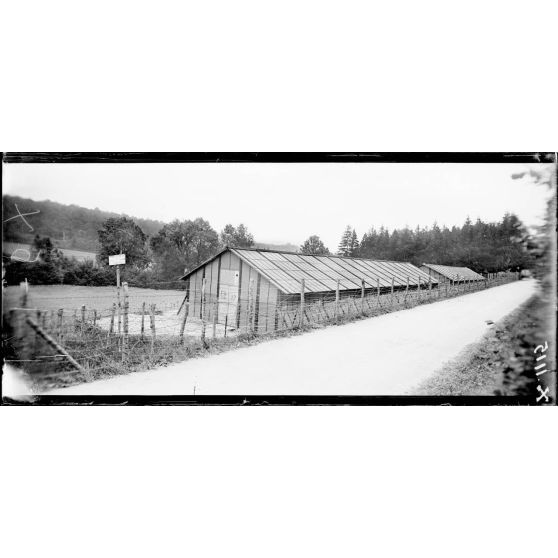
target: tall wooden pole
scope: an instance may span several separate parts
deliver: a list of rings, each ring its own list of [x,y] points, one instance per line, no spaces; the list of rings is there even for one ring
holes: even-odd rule
[[[365,281],[363,278],[361,281],[361,313],[364,314],[364,307],[365,289]]]
[[[121,333],[121,311],[120,288],[120,265],[117,265],[116,268],[117,293],[117,330],[119,336]]]
[[[380,280],[381,279],[377,278],[377,304],[379,307],[380,303]]]
[[[128,287],[128,283],[124,281],[123,286],[124,302],[123,325],[123,329],[124,337],[123,335],[122,354],[122,360],[124,360],[127,354],[128,350],[129,339],[128,334],[128,318],[129,306]]]
[[[393,307],[394,297],[394,278],[392,275],[391,288],[391,304]]]

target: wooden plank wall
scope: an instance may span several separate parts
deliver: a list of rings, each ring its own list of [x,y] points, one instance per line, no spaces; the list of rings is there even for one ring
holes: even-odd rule
[[[250,280],[254,279],[254,305],[257,311],[257,332],[261,333],[274,331],[275,319],[275,308],[280,296],[278,289],[249,265],[241,261],[239,257],[229,252],[225,252],[220,257],[200,269],[190,277],[190,285],[189,298],[191,306],[192,316],[200,317],[201,309],[201,291],[202,279],[205,272],[206,284],[206,298],[208,302],[216,300],[218,296],[218,279],[220,270],[240,271],[239,314],[239,326],[243,332],[248,329],[248,312]]]
[[[277,288],[266,279],[262,277],[260,282],[259,295],[258,332],[261,333],[274,331],[275,314],[275,310],[277,302]]]
[[[202,278],[204,269],[202,268],[195,273],[191,276],[190,281],[190,294],[189,298],[190,304],[190,311],[192,316],[199,317],[201,310],[201,290]]]

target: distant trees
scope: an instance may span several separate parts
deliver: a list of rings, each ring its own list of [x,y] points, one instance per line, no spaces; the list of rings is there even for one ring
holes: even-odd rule
[[[244,224],[240,224],[237,228],[231,224],[227,224],[220,234],[221,245],[236,248],[251,248],[254,244],[254,239]]]
[[[107,219],[121,217],[118,213],[104,211],[97,208],[89,209],[75,205],[67,205],[50,201],[37,201],[27,198],[9,195],[3,195],[3,241],[18,242],[31,244],[35,234],[50,238],[52,242],[62,248],[75,249],[94,252],[98,251],[98,231]],[[154,236],[164,224],[160,221],[138,218],[132,218],[147,236]],[[22,214],[31,214],[25,218],[32,227],[32,231],[17,215],[16,204]]]
[[[164,226],[150,241],[154,264],[157,275],[161,280],[172,280],[183,275],[185,271],[193,268],[212,256],[218,251],[220,246],[218,233],[202,217],[194,220],[174,221]]]
[[[328,249],[317,235],[312,235],[302,244],[300,248],[300,252],[305,255],[328,255],[331,253]]]
[[[135,267],[138,269],[144,269],[149,266],[151,259],[148,250],[147,241],[147,237],[139,226],[131,219],[127,217],[121,217],[117,218],[110,218],[105,221],[102,228],[98,232],[100,248],[98,255],[100,263],[107,265],[109,256],[122,253],[126,254],[126,265]]]
[[[462,227],[440,228],[436,222],[430,229],[417,227],[414,231],[407,227],[390,232],[382,226],[379,230],[372,228],[364,234],[360,246],[359,255],[366,258],[400,261],[409,261],[417,265],[425,263],[435,263],[448,265],[465,266],[482,273],[504,270],[518,270],[531,266],[532,258],[529,249],[529,235],[518,217],[507,213],[499,223],[486,223],[478,219],[474,224],[468,217]]]

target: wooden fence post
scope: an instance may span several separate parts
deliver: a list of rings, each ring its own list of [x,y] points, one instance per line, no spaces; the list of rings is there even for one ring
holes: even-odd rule
[[[394,300],[394,278],[392,275],[391,288],[391,303],[390,301],[391,306],[393,306]]]
[[[58,343],[62,345],[63,339],[63,333],[62,329],[63,325],[63,310],[62,308],[57,311],[58,321],[58,325],[57,323],[58,329]]]
[[[156,305],[151,303],[150,308],[150,317],[151,339],[151,346],[150,351],[152,356],[154,352],[154,345],[156,336],[155,317],[155,311]]]
[[[206,309],[205,291],[206,285],[206,281],[205,277],[202,278],[201,295],[201,316],[202,322],[201,335],[201,339],[202,343],[205,343],[206,325],[206,315],[205,317]]]
[[[124,302],[123,328],[122,358],[123,361],[127,355],[128,350],[129,340],[128,334],[129,332],[128,323],[129,305],[129,301],[128,284],[129,283],[125,282],[121,285],[123,286]]]
[[[429,298],[431,298],[432,294],[432,282],[430,276],[429,278]]]
[[[116,303],[113,303],[112,308],[110,324],[109,331],[109,336],[114,333],[114,326],[116,310]]]
[[[21,282],[20,283],[20,304],[21,308],[26,308],[27,306],[28,294],[28,283],[26,279],[25,281]]]
[[[216,337],[216,333],[217,313],[217,301],[213,301],[212,312],[213,312],[212,319],[212,336],[214,340]]]
[[[422,297],[421,288],[421,280],[419,275],[418,280],[418,300],[420,301]]]
[[[363,278],[361,281],[361,312],[364,316],[364,307],[365,289],[365,281]]]
[[[26,334],[27,315],[26,311],[28,299],[28,284],[27,279],[20,283],[20,294],[21,298],[20,301],[21,309],[16,311],[16,336],[21,342],[21,354],[20,358],[23,360],[28,360],[29,356],[30,340]]]
[[[141,323],[140,338],[142,342],[144,340],[144,336],[145,316],[145,302],[142,303]]]
[[[81,318],[80,331],[82,337],[84,333],[85,317],[86,311],[86,307],[87,306],[83,305],[81,307]]]
[[[41,317],[45,314],[40,311],[42,310],[37,309],[36,312],[36,323],[39,328],[41,323]],[[38,337],[36,333],[34,337],[33,352],[33,357],[37,352],[37,343]],[[43,330],[44,332],[44,328],[42,328]]]
[[[377,278],[377,306],[380,306],[380,280],[381,279]]]
[[[305,281],[303,278],[301,281],[300,302],[300,327],[302,328],[304,324],[304,320],[305,300]]]
[[[409,285],[410,279],[408,276],[407,279],[406,288],[404,300],[406,302],[408,294],[409,289]]]
[[[335,319],[337,319],[338,318],[339,310],[340,288],[340,280],[338,279],[336,283],[335,304]]]
[[[97,316],[97,312],[95,308],[94,310],[93,319],[93,327],[96,327]]]
[[[248,305],[248,328],[250,332],[253,332],[254,326],[253,322],[254,306],[254,280],[255,279],[251,278],[249,284],[249,291],[248,296],[249,294]]]
[[[180,338],[180,343],[183,344],[184,332],[187,319],[189,312],[189,302],[185,302],[184,316],[183,317],[181,323],[179,336]]]

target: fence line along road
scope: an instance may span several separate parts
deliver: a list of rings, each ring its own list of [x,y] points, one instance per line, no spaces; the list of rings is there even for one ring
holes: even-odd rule
[[[20,307],[9,310],[7,326],[10,330],[6,360],[25,369],[40,384],[55,386],[153,367],[166,362],[180,361],[221,345],[233,345],[246,338],[269,336],[370,317],[498,286],[519,279],[519,273],[489,276],[483,281],[452,281],[436,284],[429,283],[401,288],[373,286],[363,281],[359,291],[337,291],[318,295],[306,293],[303,280],[300,286],[300,295],[288,298],[278,303],[258,300],[251,288],[245,297],[233,303],[201,290],[190,292],[188,300],[177,301],[171,306],[143,301],[135,292],[135,304],[130,304],[129,290],[124,286],[119,319],[117,301],[102,309],[86,307],[67,309],[62,306],[56,311],[28,307],[29,294],[27,284],[21,283]],[[202,302],[196,315],[192,310],[193,299]],[[163,294],[161,300],[166,300],[167,295]]]

